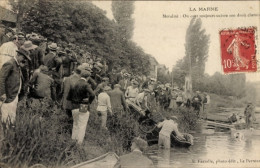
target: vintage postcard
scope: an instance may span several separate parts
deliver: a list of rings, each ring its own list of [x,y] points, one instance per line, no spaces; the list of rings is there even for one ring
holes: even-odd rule
[[[260,168],[260,45],[260,4],[259,0],[219,1],[136,1],[40,0],[0,0],[0,7],[0,167],[71,167],[75,168],[100,167],[118,167],[199,168],[203,167],[226,168]]]

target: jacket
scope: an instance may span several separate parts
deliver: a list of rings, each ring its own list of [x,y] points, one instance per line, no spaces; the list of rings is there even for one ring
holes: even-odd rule
[[[115,109],[122,110],[123,108],[126,109],[127,107],[124,94],[118,87],[118,89],[116,88],[109,92],[108,93],[110,97],[110,99],[113,112],[114,110]]]
[[[30,69],[31,71],[39,68],[41,64],[42,66],[43,64],[43,55],[44,57],[42,50],[38,47],[35,49],[34,49],[30,55],[31,61],[29,67],[30,65]]]
[[[47,66],[49,69],[54,69],[54,67],[56,71],[58,71],[62,63],[61,57],[60,59],[54,52],[51,52],[45,56],[43,60],[43,64]]]
[[[80,78],[76,83],[74,87],[70,88],[70,90],[67,99],[68,100],[72,102],[72,110],[74,109],[78,109],[80,106],[80,104],[91,104],[95,97],[95,93],[92,89],[88,82],[85,78]],[[88,99],[88,101],[85,100]]]
[[[53,98],[51,99],[56,100],[55,94],[56,96],[56,90],[54,84],[54,80],[49,76],[48,75],[41,72],[39,72],[35,71],[30,81],[30,85],[33,85],[34,87],[34,92],[37,97],[45,98]]]
[[[72,105],[70,100],[67,100],[67,99],[70,89],[74,87],[77,82],[80,78],[80,75],[79,75],[75,73],[76,74],[72,74],[71,76],[65,78],[62,86],[63,88],[63,92],[62,105],[63,109],[67,109],[70,110],[72,109]]]
[[[5,103],[9,103],[13,101],[16,97],[19,91],[21,83],[20,84],[22,76],[20,68],[18,64],[14,58],[12,58],[12,59],[6,62],[2,67],[0,71],[0,96],[3,96],[1,95],[6,94],[7,100],[6,98]]]
[[[130,153],[125,155],[121,156],[118,161],[114,167],[115,168],[153,168],[155,167],[153,163],[150,159],[143,155],[141,151],[134,151]]]

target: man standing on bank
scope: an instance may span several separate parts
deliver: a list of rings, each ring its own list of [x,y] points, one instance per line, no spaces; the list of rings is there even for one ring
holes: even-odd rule
[[[16,115],[16,111],[18,102],[18,96],[21,90],[22,86],[22,82],[23,76],[22,78],[21,68],[25,67],[27,61],[30,60],[29,53],[29,52],[23,49],[21,49],[17,51],[17,55],[10,60],[5,63],[2,67],[0,71],[0,99],[3,103],[1,107],[2,118],[2,122],[4,126],[4,128],[14,127]]]
[[[81,77],[71,89],[70,87],[70,89],[67,100],[71,101],[72,103],[72,110],[73,122],[72,139],[76,140],[78,144],[82,144],[85,136],[85,133],[90,113],[89,112],[89,107],[95,97],[95,93],[92,89],[90,85],[88,83],[87,78],[92,74],[88,71],[86,70],[82,70],[80,76],[81,74]]]

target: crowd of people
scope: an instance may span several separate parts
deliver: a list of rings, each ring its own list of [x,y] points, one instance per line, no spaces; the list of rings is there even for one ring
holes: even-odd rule
[[[106,129],[107,112],[111,113],[116,112],[122,114],[128,109],[128,105],[134,104],[143,111],[150,112],[157,110],[153,107],[159,105],[166,109],[171,109],[182,106],[192,106],[199,111],[201,106],[209,102],[207,94],[202,98],[198,93],[192,98],[190,93],[186,93],[177,87],[171,87],[171,84],[162,84],[154,78],[129,74],[125,69],[108,71],[108,67],[103,59],[90,54],[77,46],[70,43],[66,45],[57,44],[44,38],[40,35],[33,33],[26,35],[20,32],[12,36],[9,41],[2,44],[0,48],[1,60],[1,67],[0,86],[2,105],[2,122],[7,124],[7,117],[12,125],[14,125],[16,109],[18,101],[18,96],[25,95],[37,99],[48,98],[53,100],[63,108],[71,119],[70,122],[74,121],[73,133],[78,132],[78,129],[84,132],[89,116],[89,104],[96,99],[98,103],[97,110],[101,117],[101,127]],[[80,138],[79,142],[82,142],[82,138]]]
[[[134,106],[141,114],[146,115],[157,111],[159,106],[169,110],[183,106],[192,106],[198,111],[209,103],[209,97],[205,92],[201,98],[198,91],[193,98],[191,92],[186,92],[174,85],[161,83],[151,76],[148,77],[132,74],[125,69],[112,69],[110,72],[105,59],[87,52],[84,48],[70,43],[66,43],[58,44],[36,33],[25,34],[21,32],[17,33],[10,31],[5,31],[4,37],[1,41],[0,54],[1,58],[0,73],[0,91],[2,123],[6,129],[15,126],[16,111],[18,100],[25,96],[39,100],[46,98],[53,101],[66,112],[69,118],[68,123],[73,124],[72,133],[72,139],[75,139],[80,145],[84,138],[89,116],[90,104],[94,101],[98,102],[96,110],[101,118],[101,128],[106,130],[107,114],[123,115],[129,110],[129,106]]]

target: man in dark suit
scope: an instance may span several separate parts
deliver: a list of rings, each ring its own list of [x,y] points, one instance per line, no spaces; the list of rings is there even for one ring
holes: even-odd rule
[[[110,97],[112,109],[113,112],[118,112],[121,114],[117,114],[121,116],[124,110],[125,110],[125,112],[128,107],[126,103],[124,94],[121,90],[120,87],[122,87],[118,84],[115,84],[113,90],[109,92],[108,93]]]
[[[148,158],[142,154],[143,150],[148,146],[146,141],[138,137],[137,137],[133,139],[131,149],[132,152],[128,154],[121,156],[118,161],[114,167],[115,168],[153,168],[155,167],[152,161]]]
[[[80,67],[78,67],[73,74],[68,77],[65,77],[62,84],[62,96],[61,105],[63,109],[64,110],[65,110],[68,117],[67,124],[68,122],[68,129],[70,133],[72,130],[73,119],[72,116],[72,104],[70,100],[67,100],[67,99],[70,89],[74,87],[77,82],[81,77],[80,75],[81,71]]]
[[[18,96],[22,88],[22,82],[23,76],[22,78],[21,68],[25,67],[27,61],[30,60],[29,53],[28,51],[21,49],[20,48],[17,52],[17,56],[16,56],[12,58],[3,65],[1,70],[0,71],[0,99],[3,103],[1,107],[2,117],[2,121],[4,125],[7,129],[10,125],[15,123],[16,112],[18,100]]]
[[[72,139],[76,140],[78,144],[82,144],[84,139],[86,129],[89,117],[89,107],[94,99],[95,98],[95,94],[87,80],[87,78],[92,74],[88,71],[84,70],[82,70],[80,76],[81,74],[81,78],[75,83],[74,87],[70,88],[69,94],[68,95],[67,100],[70,100],[72,103],[72,108],[73,124],[72,135]]]

